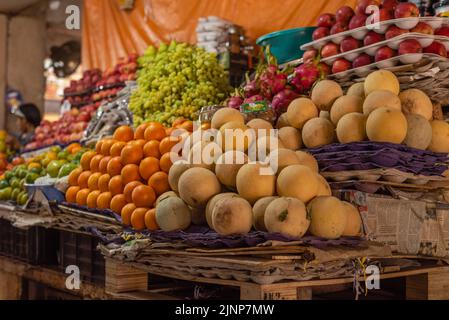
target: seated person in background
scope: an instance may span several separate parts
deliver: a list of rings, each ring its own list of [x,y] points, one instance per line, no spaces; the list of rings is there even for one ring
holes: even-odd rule
[[[41,115],[39,110],[36,105],[30,103],[21,105],[11,112],[16,118],[15,128],[19,131],[11,137],[9,143],[11,145],[16,149],[21,149],[27,144],[32,141],[36,127],[41,123]]]

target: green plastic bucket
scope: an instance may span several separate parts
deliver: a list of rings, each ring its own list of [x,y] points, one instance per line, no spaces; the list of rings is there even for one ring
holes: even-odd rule
[[[305,27],[303,28],[296,28],[274,32],[263,36],[257,39],[257,45],[265,47],[270,46],[270,52],[277,60],[279,65],[295,60],[300,59],[305,51],[300,50],[301,46],[312,41],[312,35],[316,27]]]

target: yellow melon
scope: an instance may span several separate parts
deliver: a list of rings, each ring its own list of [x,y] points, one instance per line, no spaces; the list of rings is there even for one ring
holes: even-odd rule
[[[287,126],[289,127],[284,127],[279,130],[278,135],[279,140],[280,140],[285,147],[286,148],[292,150],[298,150],[300,149],[302,145],[302,141],[301,132],[297,129],[293,127]]]
[[[221,187],[219,182],[214,173],[204,168],[197,167],[195,168],[191,168],[185,171],[181,176],[178,184],[179,194],[183,201],[184,201],[189,205],[193,207],[198,207],[205,206],[210,198],[221,192]]]
[[[310,224],[310,220],[308,220],[306,208],[303,202],[295,198],[280,198],[271,202],[266,209],[264,220],[268,232],[273,233],[279,233],[288,237],[301,238],[307,231]]]
[[[270,203],[279,198],[276,196],[272,196],[270,197],[265,197],[258,200],[253,206],[253,225],[256,230],[266,232],[267,230],[264,220],[266,209]]]
[[[365,98],[365,90],[363,81],[352,85],[348,90],[346,94],[349,95],[353,95],[362,98],[363,101]]]
[[[357,142],[366,140],[366,118],[363,114],[359,113],[351,113],[342,117],[338,123],[336,130],[337,138],[340,143],[346,143]]]
[[[262,119],[257,118],[252,120],[251,120],[247,123],[247,127],[248,127],[255,130],[264,129],[268,131],[273,129],[273,127],[271,123],[267,121]]]
[[[168,180],[169,180],[169,184],[172,190],[177,191],[178,191],[178,184],[180,176],[187,170],[190,168],[190,165],[185,161],[180,160],[180,161],[175,162],[171,167],[169,171]]]
[[[254,135],[255,134],[254,130],[248,130],[248,127],[243,123],[233,121],[235,122],[229,122],[225,124],[220,128],[221,146],[224,151],[235,150],[242,151],[246,151],[253,140],[254,141],[256,139]],[[219,143],[220,139],[216,142]]]
[[[363,109],[363,100],[359,97],[352,95],[347,95],[339,98],[335,101],[330,111],[330,118],[333,124],[337,125],[339,121],[344,115],[355,112],[361,113]]]
[[[432,140],[429,149],[430,151],[444,153],[449,153],[449,125],[447,122],[439,120],[435,120],[431,122],[432,130]]]
[[[322,80],[316,84],[312,90],[311,99],[318,109],[324,111],[330,111],[333,104],[339,97],[343,96],[343,92],[341,86],[337,82],[329,80]]]
[[[374,91],[368,95],[363,104],[363,113],[367,116],[373,111],[378,108],[387,107],[401,111],[401,101],[398,96],[390,91],[384,90],[378,90]]]
[[[289,125],[300,130],[308,120],[318,117],[318,110],[314,103],[310,99],[306,98],[299,98],[292,101],[289,106],[287,110],[287,118]]]
[[[387,142],[399,144],[403,142],[406,138],[408,125],[407,124],[407,120],[404,114],[400,111],[390,108],[380,108],[373,111],[368,117],[366,125],[367,136],[371,141],[382,142]]]
[[[237,175],[236,181],[236,185],[239,195],[253,204],[260,198],[274,195],[275,191],[275,186],[276,176],[267,174],[272,170],[268,167],[257,163],[252,163],[250,164],[246,164],[241,167]]]
[[[168,191],[160,195],[157,199],[154,205],[156,207],[158,206],[160,202],[170,197],[179,197],[179,196],[176,192],[172,191]]]
[[[248,150],[248,156],[250,160],[255,161],[265,161],[268,156],[271,152],[280,148],[285,148],[284,144],[277,137],[273,136],[262,136],[255,141],[251,144]]]
[[[326,120],[331,120],[330,116],[330,112],[328,111],[320,111],[319,116],[321,118],[328,119]]]
[[[279,175],[276,183],[278,196],[287,197],[291,197],[299,199],[305,203],[309,202],[312,199],[317,196],[318,191],[320,183],[315,172],[314,172],[308,167],[301,165],[292,165],[282,170]]]
[[[244,122],[244,118],[242,114],[237,110],[232,108],[224,108],[220,109],[213,115],[211,123],[211,127],[215,129],[220,129],[225,123],[232,122],[238,122],[243,124]]]
[[[228,197],[218,201],[212,211],[212,221],[213,229],[219,234],[225,236],[237,234],[246,234],[251,230],[252,224],[252,208],[248,201],[240,197]]]
[[[387,90],[392,92],[393,94],[398,95],[400,91],[400,84],[395,74],[390,71],[386,70],[378,70],[369,74],[365,80],[364,85],[365,91],[365,95],[367,96],[374,91],[381,90]]]
[[[345,207],[339,199],[329,196],[321,196],[317,197],[308,204],[307,208],[311,218],[311,222],[309,230],[312,235],[328,239],[337,239],[342,236],[347,224],[347,215]]]
[[[408,129],[406,138],[404,142],[407,146],[418,149],[425,150],[428,148],[432,140],[432,127],[428,120],[420,115],[416,114],[410,114],[406,116],[408,125]]]
[[[402,92],[398,95],[402,104],[402,110],[405,115],[412,114],[417,114],[422,116],[429,121],[433,119],[433,106],[432,102],[428,96],[422,91],[418,89],[410,89]]]
[[[282,127],[290,126],[290,124],[288,122],[287,113],[283,113],[278,119],[276,124],[276,128],[279,129],[284,128]]]
[[[322,176],[319,174],[317,174],[317,178],[319,183],[317,194],[317,196],[330,196],[332,195],[332,191],[330,186],[326,179]]]
[[[208,225],[211,229],[213,229],[212,220],[212,212],[216,205],[218,201],[227,197],[238,197],[238,194],[228,192],[230,193],[220,193],[211,198],[208,202],[205,209],[205,218]]]
[[[182,230],[186,229],[190,226],[191,222],[191,214],[190,210],[186,204],[183,200],[177,197],[169,197],[160,202],[156,209],[156,220],[159,227],[164,231],[168,232],[178,230]]]
[[[299,164],[309,167],[312,171],[318,173],[319,171],[319,166],[317,160],[310,154],[306,152],[302,151],[296,151],[296,154],[299,160]]]
[[[208,142],[200,141],[195,143],[188,155],[188,163],[190,167],[201,167],[209,170],[214,171],[215,163],[216,159],[222,154],[221,146],[214,142]]]
[[[271,152],[268,158],[269,163],[272,167],[274,172],[278,173],[288,166],[298,164],[300,164],[300,162],[295,152],[296,151],[280,148],[282,149],[278,149]]]
[[[216,162],[215,169],[215,173],[220,183],[229,188],[236,188],[236,180],[237,174],[241,167],[248,162],[248,158],[244,152],[238,151],[227,151],[218,158]]]
[[[359,210],[356,207],[349,203],[345,201],[342,202],[342,203],[345,209],[346,214],[347,216],[347,220],[345,228],[342,235],[345,236],[360,236],[361,234],[362,221]]]
[[[304,145],[308,148],[314,148],[322,146],[333,143],[335,140],[335,129],[333,124],[329,120],[322,118],[315,118],[308,121],[304,126],[302,132],[302,138]]]

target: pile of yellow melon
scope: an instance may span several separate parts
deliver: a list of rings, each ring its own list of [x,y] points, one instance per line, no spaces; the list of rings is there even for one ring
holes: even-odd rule
[[[302,145],[301,131],[291,126],[286,126],[280,129],[278,138],[270,137],[267,132],[253,130],[262,129],[269,130],[274,128],[268,121],[256,119],[246,123],[241,113],[231,108],[224,108],[216,112],[211,123],[212,128],[201,136],[200,141],[183,141],[183,158],[174,162],[169,172],[169,183],[172,191],[161,196],[156,205],[156,217],[160,228],[165,231],[184,229],[191,224],[206,224],[220,235],[247,234],[252,229],[299,238],[308,232],[313,235],[330,239],[334,239],[344,236],[356,236],[361,234],[361,220],[358,210],[350,204],[333,197],[329,185],[319,173],[318,165],[314,157],[307,153],[299,150]],[[241,132],[247,133],[239,144],[235,135],[217,137],[217,133],[224,133],[226,129],[233,133]],[[269,161],[277,159],[277,168],[270,171]],[[200,157],[200,161],[193,161],[199,152],[211,156],[207,158]],[[254,155],[250,151],[255,145],[258,152]],[[318,111],[312,103],[312,109],[316,116]],[[217,140],[209,138],[214,135]]]
[[[429,97],[419,89],[410,89],[400,92],[400,85],[398,79],[392,72],[385,70],[380,70],[369,74],[365,81],[351,86],[345,96],[338,82],[327,80],[320,81],[313,89],[310,98],[300,98],[293,101],[288,108],[287,112],[280,120],[280,126],[291,126],[301,131],[302,141],[307,148],[314,148],[336,142],[347,143],[368,140],[378,142],[402,143],[410,147],[436,152],[449,153],[449,124],[443,121],[433,119],[433,105]]]

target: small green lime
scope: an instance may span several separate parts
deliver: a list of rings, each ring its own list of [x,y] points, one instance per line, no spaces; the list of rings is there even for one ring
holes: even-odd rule
[[[9,187],[9,184],[7,180],[3,179],[4,180],[0,180],[0,189],[3,189]]]
[[[24,193],[20,195],[19,196],[17,202],[20,205],[25,205],[27,203],[28,199],[28,194]]]
[[[10,182],[10,186],[13,188],[19,188],[20,186],[20,179],[19,179],[15,177],[11,179]]]
[[[9,181],[10,179],[14,177],[14,173],[11,171],[7,171],[5,174],[5,179]]]
[[[21,190],[17,188],[14,188],[11,194],[11,200],[16,201],[17,201],[18,197],[21,192]]]
[[[22,190],[24,187],[25,182],[26,184],[26,179],[24,178],[20,180],[20,184],[19,185]]]
[[[58,155],[58,159],[63,160],[63,159],[67,159],[68,155],[69,157],[69,152],[64,150],[64,151],[59,152]]]
[[[34,183],[37,178],[39,178],[39,175],[34,173],[28,173],[25,179],[26,179],[26,183],[30,184]]]
[[[40,168],[32,168],[32,169],[28,171],[32,173],[41,174],[39,173],[43,170]]]
[[[7,188],[6,188],[2,190],[3,194],[1,198],[3,199],[1,200],[9,200],[11,199],[12,189],[13,188],[9,187]]]

